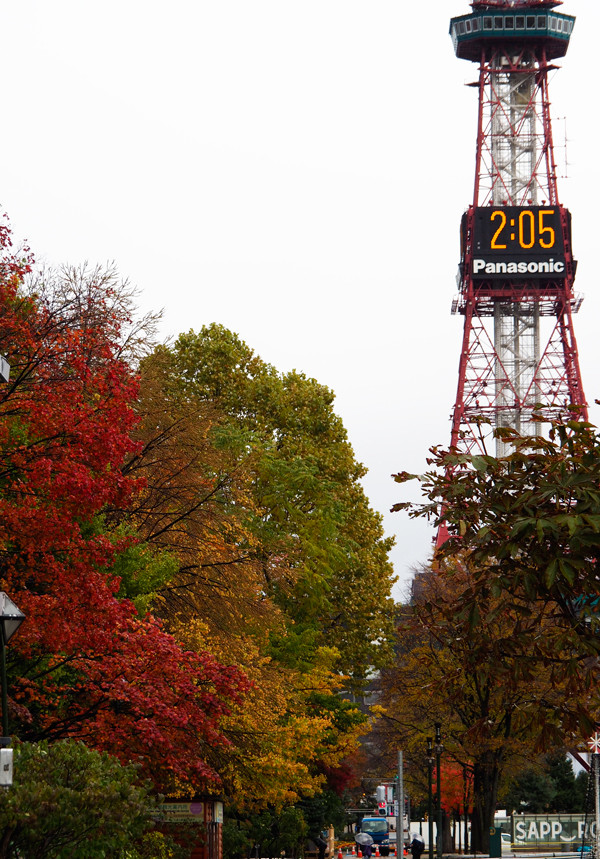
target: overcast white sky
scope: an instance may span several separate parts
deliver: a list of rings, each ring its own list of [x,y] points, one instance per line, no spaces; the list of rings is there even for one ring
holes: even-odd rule
[[[27,239],[38,258],[48,263],[115,262],[121,274],[141,289],[142,310],[164,308],[163,336],[217,321],[237,332],[261,357],[283,371],[297,369],[331,387],[357,456],[370,469],[365,484],[372,506],[385,515],[386,530],[398,538],[393,557],[402,595],[412,565],[427,559],[433,533],[426,525],[386,511],[407,492],[389,479],[392,471],[423,471],[429,446],[449,442],[449,416],[455,398],[462,318],[449,315],[455,289],[460,215],[472,198],[476,113],[475,66],[455,58],[448,33],[449,17],[470,11],[466,0],[242,0],[5,0],[0,11],[0,44],[3,69],[0,201],[19,239]],[[562,174],[567,140],[568,178],[560,180],[560,198],[573,212],[573,241],[579,264],[576,286],[587,297],[575,322],[587,399],[600,398],[598,256],[600,252],[597,101],[600,5],[592,0],[566,0],[561,10],[578,16],[569,52],[550,84],[555,140]]]

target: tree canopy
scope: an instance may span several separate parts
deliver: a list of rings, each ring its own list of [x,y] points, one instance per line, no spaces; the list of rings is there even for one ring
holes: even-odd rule
[[[10,361],[10,382],[0,389],[0,584],[28,617],[8,650],[10,725],[21,740],[54,744],[75,739],[126,764],[133,760],[161,791],[190,797],[218,786],[238,808],[284,807],[318,792],[356,747],[365,716],[339,692],[362,689],[370,670],[383,664],[390,654],[392,573],[380,518],[370,507],[359,482],[365,470],[355,459],[329,390],[298,373],[279,374],[232,333],[216,325],[181,337],[173,345],[153,348],[153,318],[137,320],[133,293],[112,270],[34,270],[28,253],[12,253],[8,227],[0,232],[0,352]]]
[[[517,768],[526,751],[539,753],[578,745],[592,732],[598,708],[598,617],[595,607],[598,589],[597,553],[600,531],[598,480],[600,465],[600,439],[591,425],[572,421],[551,426],[549,437],[522,438],[507,428],[496,431],[510,447],[507,456],[466,455],[453,450],[433,449],[428,472],[419,478],[427,500],[421,504],[397,504],[395,509],[408,509],[411,516],[425,516],[448,528],[449,538],[436,550],[431,569],[416,578],[413,599],[400,626],[399,655],[392,673],[386,715],[395,728],[423,745],[420,717],[444,724],[445,750],[473,776],[475,849],[484,849],[498,798],[501,779],[509,761]],[[409,691],[400,702],[392,694],[402,683]],[[395,476],[401,483],[416,476],[402,473]]]
[[[395,509],[408,509],[411,515],[433,517],[435,522],[447,522],[451,535],[436,554],[435,566],[448,577],[456,577],[461,568],[468,564],[469,576],[463,587],[456,579],[457,616],[474,634],[483,624],[501,619],[508,608],[519,618],[500,644],[497,655],[514,666],[513,671],[525,675],[541,668],[548,669],[550,680],[565,691],[559,720],[564,731],[589,736],[596,719],[597,657],[600,650],[599,615],[596,609],[598,589],[598,549],[600,545],[600,495],[597,488],[600,471],[600,438],[594,427],[586,423],[570,421],[550,427],[550,436],[521,437],[506,428],[496,432],[512,445],[512,452],[503,457],[462,455],[454,451],[435,450],[430,463],[437,468],[420,479],[428,501],[422,505],[398,504]],[[396,479],[404,481],[414,476],[400,473]],[[540,736],[549,726],[540,722]]]
[[[462,782],[463,772],[468,779],[473,810],[473,838],[476,849],[481,849],[496,809],[502,777],[508,767],[520,766],[523,756],[530,753],[540,735],[540,724],[544,725],[543,736],[548,743],[560,731],[565,686],[554,683],[550,671],[538,665],[521,671],[528,652],[510,655],[505,648],[520,623],[520,614],[513,610],[510,600],[490,599],[473,635],[468,615],[463,614],[462,595],[469,587],[472,580],[465,558],[449,573],[428,569],[416,577],[411,604],[403,608],[398,626],[397,655],[394,664],[383,672],[380,683],[382,724],[379,728],[384,746],[404,749],[416,765],[414,774],[416,793],[424,794],[426,736],[433,737],[435,722],[442,726],[445,768],[456,769],[453,781]],[[464,806],[463,787],[455,785],[451,793],[454,797],[448,808],[456,807],[456,797]]]
[[[127,528],[157,555],[176,559],[176,570],[155,594],[154,606],[177,637],[195,647],[202,641],[222,660],[238,663],[253,682],[244,704],[226,721],[231,756],[224,768],[231,793],[246,802],[290,802],[317,789],[330,769],[355,748],[363,715],[337,693],[343,688],[362,689],[369,670],[390,658],[392,571],[386,556],[391,542],[383,537],[380,517],[370,509],[359,481],[364,469],[355,460],[341,422],[332,410],[332,392],[297,373],[282,375],[261,360],[233,333],[215,325],[180,337],[172,347],[159,347],[142,364],[138,430],[139,450],[129,460],[125,473],[145,483],[133,507],[112,516],[116,528]]]
[[[529,758],[526,764],[511,774],[501,800],[508,812],[536,814],[547,813],[577,813],[582,814],[586,812],[587,773],[582,771],[576,776],[571,762],[564,751],[559,750],[543,756],[537,760]]]
[[[250,490],[237,510],[250,534],[237,558],[237,572],[242,562],[258,564],[265,594],[294,622],[274,644],[279,659],[311,661],[314,648],[333,641],[339,654],[337,668],[359,689],[369,671],[385,663],[389,653],[393,604],[390,595],[392,572],[387,556],[393,541],[383,536],[381,517],[370,508],[360,482],[366,470],[355,459],[340,418],[333,412],[333,392],[295,371],[282,375],[255,355],[237,336],[217,324],[180,336],[170,349],[161,346],[156,355],[165,374],[160,387],[167,391],[170,403],[184,404],[202,415],[213,409],[212,441],[231,464],[226,479],[233,480],[232,466],[245,471],[244,486]]]
[[[152,824],[151,818],[156,802],[151,796],[151,784],[139,785],[139,768],[132,765],[123,768],[112,756],[94,751],[80,742],[62,741],[52,743],[43,742],[19,744],[15,751],[15,774],[13,786],[0,794],[0,857],[4,859],[25,856],[35,859],[65,859],[71,857],[90,859],[121,855],[123,850],[134,847],[136,841]]]

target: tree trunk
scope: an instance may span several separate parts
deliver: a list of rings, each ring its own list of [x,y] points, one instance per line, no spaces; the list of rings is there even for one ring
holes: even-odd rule
[[[489,853],[489,839],[490,829],[493,825],[496,808],[500,766],[499,755],[492,753],[486,753],[473,764],[473,808],[471,838],[471,846],[473,852]]]
[[[444,810],[442,810],[442,853],[448,854],[453,852],[450,825],[450,815]]]
[[[13,835],[15,831],[15,827],[11,827],[4,830],[0,833],[0,859],[4,859],[9,856],[10,847],[10,843]]]

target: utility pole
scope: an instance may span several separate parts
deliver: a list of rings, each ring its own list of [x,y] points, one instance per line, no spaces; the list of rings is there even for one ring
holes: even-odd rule
[[[433,803],[432,780],[432,775],[434,762],[433,751],[433,742],[431,737],[427,737],[427,753],[428,775],[428,851],[429,859],[434,859],[433,832]]]
[[[396,818],[396,849],[398,859],[402,859],[403,851],[404,813],[404,792],[403,769],[403,753],[400,749],[398,752],[398,812]]]
[[[594,845],[594,857],[600,856],[600,757],[600,734],[597,730],[588,742],[591,751],[590,758],[590,774],[594,781],[595,801],[595,822]]]
[[[595,839],[594,852],[596,856],[599,856],[600,844],[600,754],[592,754],[592,770],[594,774],[594,788],[596,796],[596,835]]]
[[[442,818],[441,795],[441,765],[440,761],[443,750],[443,746],[441,740],[441,724],[435,723],[435,740],[436,744],[435,748],[436,760],[436,782],[437,804],[436,841],[437,839],[437,859],[442,859]]]

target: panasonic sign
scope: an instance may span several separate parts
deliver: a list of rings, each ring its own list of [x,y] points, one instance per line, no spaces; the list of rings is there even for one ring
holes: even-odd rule
[[[544,260],[496,261],[483,258],[473,258],[473,278],[498,277],[506,275],[522,275],[526,277],[543,277],[549,275],[557,275],[562,278],[565,273],[565,260],[556,260],[552,258]]]
[[[465,214],[461,228],[462,259],[470,262],[471,276],[477,280],[499,279],[522,280],[562,280],[575,272],[568,270],[571,225],[570,212],[557,205],[537,205],[517,206],[492,205],[484,207],[476,207]]]

